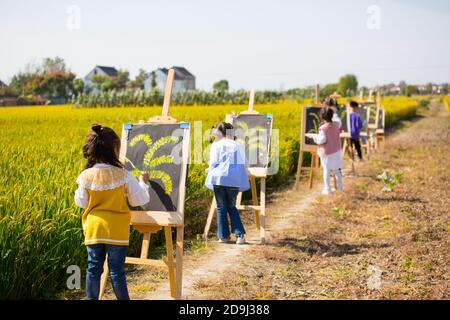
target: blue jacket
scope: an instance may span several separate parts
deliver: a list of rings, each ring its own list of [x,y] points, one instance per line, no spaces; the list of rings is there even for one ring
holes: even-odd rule
[[[247,172],[245,157],[242,147],[235,141],[228,139],[222,139],[222,140],[215,142],[211,145],[209,167],[207,170],[207,176],[205,184],[208,189],[213,190],[213,185],[235,187],[239,188],[240,193],[250,188]]]

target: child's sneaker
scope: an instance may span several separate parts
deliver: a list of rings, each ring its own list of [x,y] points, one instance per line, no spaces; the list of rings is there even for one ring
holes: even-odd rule
[[[228,238],[224,239],[219,239],[218,242],[221,243],[226,243],[230,241],[230,239]]]
[[[244,236],[242,235],[240,236],[238,236],[236,240],[236,244],[244,244],[246,243],[245,240]]]
[[[330,195],[331,193],[331,191],[329,190],[324,189],[324,191],[323,189],[321,193],[323,194],[321,195]]]

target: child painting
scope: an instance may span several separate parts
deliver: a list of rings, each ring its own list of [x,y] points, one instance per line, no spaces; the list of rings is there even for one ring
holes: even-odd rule
[[[355,101],[351,101],[350,103],[350,107],[352,111],[350,114],[350,124],[351,140],[351,144],[352,148],[354,146],[357,152],[358,157],[360,162],[361,160],[362,162],[362,153],[360,141],[360,132],[362,128],[363,124],[361,117],[357,110],[359,106],[357,102]]]
[[[77,179],[78,188],[75,192],[75,205],[85,209],[82,218],[82,223],[88,257],[88,263],[86,279],[86,294],[88,300],[98,300],[100,290],[100,279],[103,272],[103,267],[107,256],[108,266],[114,292],[118,300],[129,300],[124,267],[129,241],[131,215],[128,205],[137,206],[143,205],[149,202],[148,183],[148,174],[143,174],[137,179],[125,170],[118,158],[120,146],[120,139],[112,129],[98,125],[93,125],[86,138],[86,142],[83,148],[83,154],[87,161],[86,166]]]
[[[319,134],[307,134],[307,136],[313,139],[318,146],[318,154],[320,158],[323,169],[323,174],[324,186],[322,194],[329,195],[332,191],[330,184],[330,175],[332,172],[336,176],[338,192],[343,190],[342,163],[342,156],[340,136],[340,126],[338,122],[333,121],[334,110],[330,107],[327,106],[322,109],[320,113],[322,124],[319,128]]]
[[[234,233],[236,237],[236,244],[245,244],[245,230],[236,207],[236,201],[238,193],[248,190],[250,186],[248,178],[244,151],[240,145],[234,140],[234,130],[231,124],[224,122],[213,127],[213,134],[216,140],[211,144],[209,166],[207,170],[206,187],[214,192],[215,199],[217,206],[217,226],[219,242],[226,242],[230,241],[230,234]],[[231,232],[229,226],[228,215],[231,223]]]

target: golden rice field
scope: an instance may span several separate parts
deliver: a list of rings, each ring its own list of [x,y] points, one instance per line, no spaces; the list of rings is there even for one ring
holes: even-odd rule
[[[450,112],[450,96],[447,96],[443,98],[443,100],[447,110],[448,111]]]
[[[67,106],[48,106],[44,107],[18,107],[0,108],[0,123],[2,130],[0,140],[0,298],[49,298],[64,287],[67,266],[74,264],[85,267],[85,249],[82,244],[81,211],[73,204],[73,194],[76,187],[75,180],[84,165],[81,150],[85,136],[91,124],[96,123],[111,127],[119,133],[123,123],[134,122],[160,113],[162,108],[154,107],[83,109]],[[274,117],[274,127],[280,131],[280,171],[268,181],[269,188],[284,182],[293,176],[298,155],[300,122],[302,103],[286,101],[278,104],[254,106],[260,113],[271,113]],[[186,212],[186,233],[188,237],[201,232],[208,202],[211,196],[203,186],[205,165],[190,165],[187,187]],[[225,105],[221,106],[179,106],[171,108],[171,115],[182,121],[202,121],[203,131],[208,131],[213,124],[224,120],[225,114],[244,110],[246,106]],[[418,109],[417,98],[386,98],[383,103],[387,111],[387,125],[414,115]],[[138,242],[134,233],[131,247]]]

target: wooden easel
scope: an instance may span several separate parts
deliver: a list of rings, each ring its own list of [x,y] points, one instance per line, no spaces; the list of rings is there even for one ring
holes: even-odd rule
[[[351,166],[352,174],[356,174],[355,163],[355,155],[354,151],[355,151],[351,143],[352,138],[351,135],[349,127],[350,127],[350,107],[346,106],[346,113],[348,132],[342,132],[339,137],[343,140],[342,147],[342,157],[344,161],[346,154],[351,162]]]
[[[380,149],[384,149],[385,145],[385,110],[381,105],[381,95],[379,91],[378,90],[377,99],[377,112],[376,119],[377,127],[375,130],[375,148]],[[381,115],[381,120],[380,118]],[[380,127],[381,124],[381,129]]]
[[[183,256],[184,226],[184,216],[185,184],[180,182],[180,194],[177,208],[177,212],[131,211],[131,225],[143,235],[143,239],[140,257],[127,257],[125,263],[150,266],[163,267],[167,267],[169,272],[170,294],[173,299],[181,299],[182,295],[182,278]],[[169,69],[165,91],[164,102],[161,116],[151,117],[146,123],[142,120],[138,123],[163,124],[172,124],[177,123],[177,119],[169,116],[169,108],[171,100],[174,76],[174,69]],[[155,233],[164,228],[165,235],[167,258],[162,260],[149,259],[148,254],[150,243],[151,234]],[[108,270],[107,260],[105,260],[104,271],[101,278],[100,294],[99,299],[103,298],[105,288],[107,280]],[[187,154],[183,154],[183,165],[187,164],[189,157],[189,130],[183,140],[183,147],[187,147]],[[176,253],[174,258],[172,234],[172,229],[176,229]],[[125,149],[126,139],[122,139],[120,159],[124,161],[125,155],[124,153]],[[186,180],[187,169],[183,169],[180,181],[182,182]],[[125,130],[122,131],[122,138],[126,135]]]
[[[300,133],[300,143],[299,158],[297,168],[296,180],[293,188],[298,190],[299,186],[300,179],[302,171],[310,171],[309,180],[309,188],[311,189],[313,185],[313,181],[314,171],[320,168],[320,159],[317,153],[317,145],[308,145],[303,143],[304,139],[304,129],[306,125],[306,117],[302,117],[302,123]],[[303,167],[303,159],[305,153],[311,153],[311,164],[309,168]],[[315,107],[322,107],[319,103],[320,90],[320,86],[317,84],[315,88]],[[334,185],[337,190],[336,178],[333,174]]]
[[[365,153],[367,160],[370,160],[371,149],[370,142],[370,132],[369,123],[368,123],[366,131],[361,131],[360,136],[361,137],[365,137],[366,139],[365,143],[363,143],[362,138],[360,138],[361,142],[361,147],[364,152],[365,150]],[[370,114],[370,109],[365,106],[372,103],[373,105],[373,101],[369,100],[364,100],[364,91],[362,88],[360,92],[360,97],[358,101],[360,105],[360,107],[366,110],[367,114],[366,116],[367,122],[369,122]]]
[[[239,210],[253,210],[256,227],[260,232],[260,243],[265,244],[265,234],[266,202],[266,188],[267,168],[250,168],[248,169],[252,198],[252,205],[242,205],[242,192],[239,192],[236,203],[236,208]],[[207,241],[209,232],[214,214],[217,208],[215,198],[213,197],[203,235],[203,239]],[[248,109],[240,113],[240,115],[256,115],[261,114],[254,110],[255,91],[253,89],[250,94]],[[256,183],[256,178],[260,179],[260,201],[258,205],[258,199]],[[270,150],[270,137],[269,140],[269,146],[268,150]],[[232,120],[227,118],[228,122]]]
[[[378,128],[378,121],[379,121],[378,117],[380,105],[380,94],[378,90],[377,95],[377,97],[375,103],[375,123],[370,123],[370,118],[372,111],[373,106],[370,106],[368,112],[368,139],[369,145],[371,150],[375,151],[378,149],[378,145],[376,137],[376,132]],[[368,102],[373,102],[370,96]],[[372,94],[372,90],[370,93]]]

